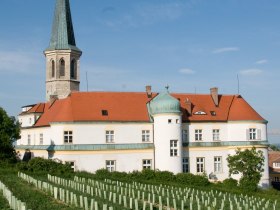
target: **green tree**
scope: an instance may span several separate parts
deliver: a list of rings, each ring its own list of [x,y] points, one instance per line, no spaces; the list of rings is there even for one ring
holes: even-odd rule
[[[229,170],[230,176],[233,174],[239,174],[239,172],[242,176],[240,180],[239,181],[239,186],[243,189],[247,191],[256,191],[258,188],[258,184],[261,178],[262,174],[261,173],[265,170],[263,169],[264,163],[264,159],[263,152],[261,151],[257,151],[255,147],[251,148],[253,149],[248,149],[241,151],[241,149],[237,149],[235,155],[229,155],[227,159],[228,163]]]
[[[4,161],[15,162],[16,160],[16,152],[14,148],[13,143],[15,140],[19,138],[19,134],[20,128],[19,124],[16,120],[15,117],[10,117],[3,108],[0,107],[0,161]]]

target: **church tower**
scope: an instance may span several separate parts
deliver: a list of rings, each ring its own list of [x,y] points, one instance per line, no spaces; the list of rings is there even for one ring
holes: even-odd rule
[[[80,56],[82,55],[82,51],[76,47],[75,39],[71,15],[70,5],[69,0],[56,0],[56,4],[51,37],[50,43],[48,48],[44,52],[46,59],[46,100],[49,101],[51,97],[56,97],[59,99],[65,98],[73,91],[79,91],[80,77]]]

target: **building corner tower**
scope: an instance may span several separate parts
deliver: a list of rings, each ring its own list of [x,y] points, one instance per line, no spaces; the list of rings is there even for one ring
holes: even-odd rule
[[[49,46],[44,52],[46,59],[46,100],[49,101],[53,97],[60,99],[65,98],[73,91],[79,91],[80,77],[80,56],[82,55],[82,51],[76,47],[73,25],[72,23],[70,5],[69,0],[56,0],[56,4],[54,17],[52,29],[51,38]]]
[[[148,107],[151,116],[154,122],[154,147],[155,145],[154,161],[155,169],[162,171],[168,171],[172,172],[176,174],[182,172],[182,113],[180,107],[180,102],[169,94],[168,90],[165,91],[167,92],[163,92],[158,95],[149,102]]]

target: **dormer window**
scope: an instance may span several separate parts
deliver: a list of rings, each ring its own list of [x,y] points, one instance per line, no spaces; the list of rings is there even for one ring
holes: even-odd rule
[[[101,113],[102,111],[102,116],[108,116],[108,110],[102,110]]]
[[[198,111],[193,114],[195,115],[206,115],[206,112],[202,111]]]
[[[210,111],[210,112],[212,116],[216,116],[216,112],[214,111]]]

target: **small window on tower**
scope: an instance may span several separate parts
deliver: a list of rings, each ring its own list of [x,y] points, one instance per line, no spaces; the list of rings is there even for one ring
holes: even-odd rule
[[[171,124],[172,123],[172,119],[168,119],[168,124]]]
[[[70,71],[71,75],[71,79],[76,79],[77,75],[76,77],[77,73],[77,66],[76,61],[74,58],[71,62],[71,70]]]
[[[53,59],[51,62],[51,77],[54,78],[55,76],[55,63]]]
[[[65,76],[65,63],[64,59],[61,59],[60,62],[60,74],[61,78],[63,76]]]
[[[108,116],[108,110],[102,110],[102,116]]]

